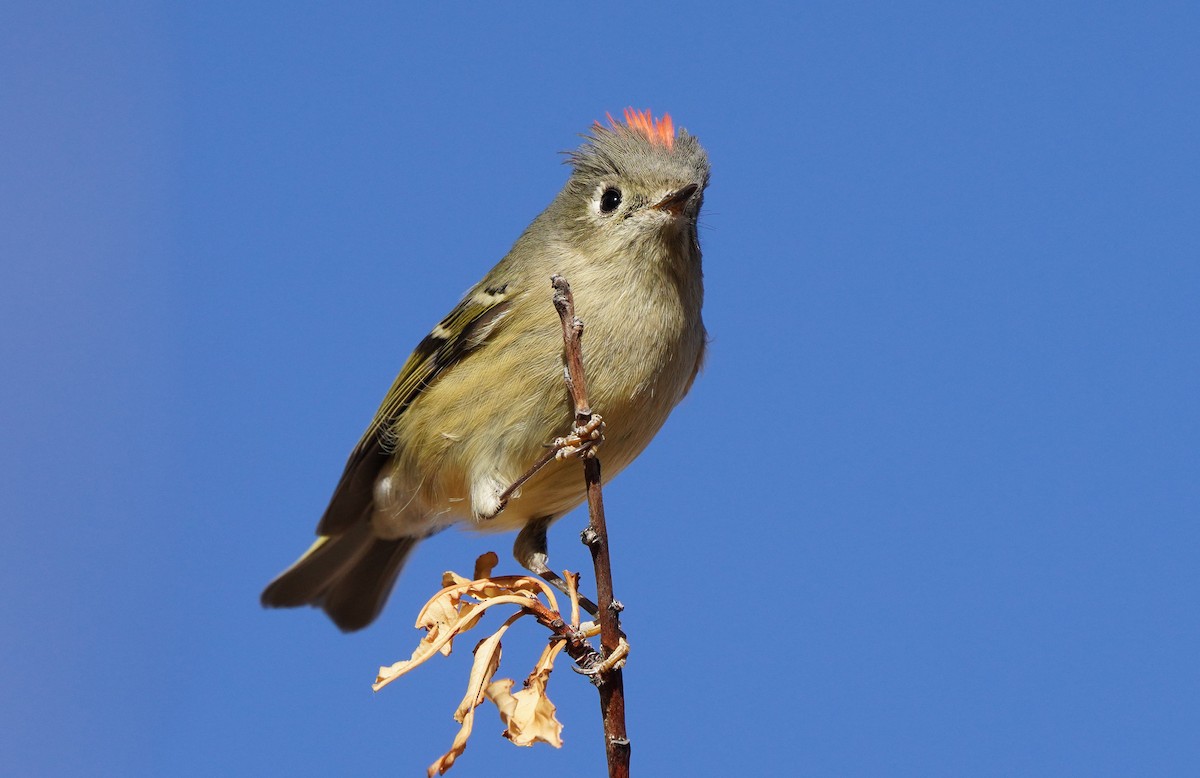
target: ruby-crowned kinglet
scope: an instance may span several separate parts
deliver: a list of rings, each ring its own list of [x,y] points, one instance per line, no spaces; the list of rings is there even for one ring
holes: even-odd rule
[[[693,383],[704,355],[706,334],[701,315],[703,291],[697,221],[710,171],[705,151],[685,129],[676,133],[670,118],[627,109],[624,122],[595,123],[582,146],[569,156],[573,170],[563,190],[524,232],[510,251],[414,349],[353,453],[317,529],[317,543],[262,592],[264,606],[318,605],[345,631],[371,624],[382,608],[406,558],[419,541],[458,521],[479,531],[520,530],[513,552],[531,572],[546,574],[546,528],[585,499],[584,482],[577,463],[552,461],[502,506],[499,496],[544,453],[549,442],[571,431],[574,411],[564,381],[562,330],[550,296],[550,275],[561,274],[571,282],[577,313],[585,322],[584,358],[590,403],[606,422],[605,441],[599,451],[607,475],[616,475],[643,450]]]

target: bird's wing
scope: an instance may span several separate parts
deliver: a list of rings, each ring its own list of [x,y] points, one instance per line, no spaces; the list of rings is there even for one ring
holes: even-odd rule
[[[433,382],[437,376],[483,344],[508,312],[514,294],[507,283],[492,283],[486,280],[468,292],[458,304],[419,344],[405,363],[364,434],[350,456],[343,474],[317,529],[319,536],[336,535],[360,520],[371,505],[375,480],[392,451],[388,436],[396,420]]]

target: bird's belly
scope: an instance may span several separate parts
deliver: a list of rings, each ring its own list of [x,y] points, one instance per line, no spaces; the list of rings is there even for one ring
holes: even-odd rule
[[[496,494],[512,483],[545,453],[547,444],[570,431],[574,411],[563,378],[561,334],[553,326],[532,349],[528,343],[505,342],[504,333],[484,348],[495,350],[487,364],[469,357],[431,385],[426,394],[440,394],[436,402],[417,401],[404,413],[395,431],[399,444],[392,465],[376,488],[375,530],[385,536],[425,534],[459,521],[478,531],[511,531],[534,519],[561,516],[584,501],[585,493],[582,469],[575,457],[552,462],[525,484],[498,515],[481,517],[477,497],[481,483]],[[603,416],[607,429],[599,453],[606,481],[626,467],[649,443],[688,388],[703,347],[703,325],[664,327],[660,323],[637,316],[598,317],[585,331],[584,359],[591,409]],[[497,361],[505,352],[522,356],[497,370]]]

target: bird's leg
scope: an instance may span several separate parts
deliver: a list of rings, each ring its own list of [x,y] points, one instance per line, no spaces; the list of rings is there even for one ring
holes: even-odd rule
[[[547,530],[554,518],[540,518],[531,521],[520,531],[514,544],[513,553],[518,562],[529,571],[539,576],[558,589],[569,596],[570,592],[564,579],[548,567],[548,552]],[[593,617],[598,617],[599,610],[597,605],[587,598],[580,595],[578,599],[580,606]]]
[[[526,482],[552,461],[564,459],[572,455],[585,456],[603,441],[604,422],[600,415],[592,413],[586,423],[574,425],[572,431],[568,436],[557,438],[548,446],[548,451],[524,473],[494,497],[495,509],[485,515],[477,511],[485,519],[492,518],[505,508],[509,501]],[[543,540],[543,555],[546,545]],[[555,584],[558,588],[563,589],[559,584]],[[523,560],[519,555],[517,560]],[[526,565],[527,569],[534,570]]]

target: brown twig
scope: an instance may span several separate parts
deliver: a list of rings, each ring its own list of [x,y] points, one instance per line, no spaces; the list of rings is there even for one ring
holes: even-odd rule
[[[619,621],[620,603],[614,600],[608,540],[602,499],[600,462],[593,447],[582,452],[589,510],[589,525],[582,536],[592,555],[596,579],[602,652],[606,658],[618,647],[621,637]],[[553,300],[562,324],[567,367],[567,386],[573,401],[576,427],[586,424],[592,417],[587,395],[581,344],[584,324],[575,314],[573,297],[567,280],[556,274],[550,279],[554,291]],[[629,778],[630,744],[626,730],[622,669],[614,668],[600,679],[599,690],[606,744],[606,752],[610,778]]]
[[[597,652],[578,629],[564,620],[561,614],[543,606],[540,602],[535,601],[524,607],[540,623],[553,633],[552,641],[563,639],[566,644],[564,651],[576,662],[580,671],[598,685],[601,683],[601,677],[593,672],[603,661],[603,657]]]

